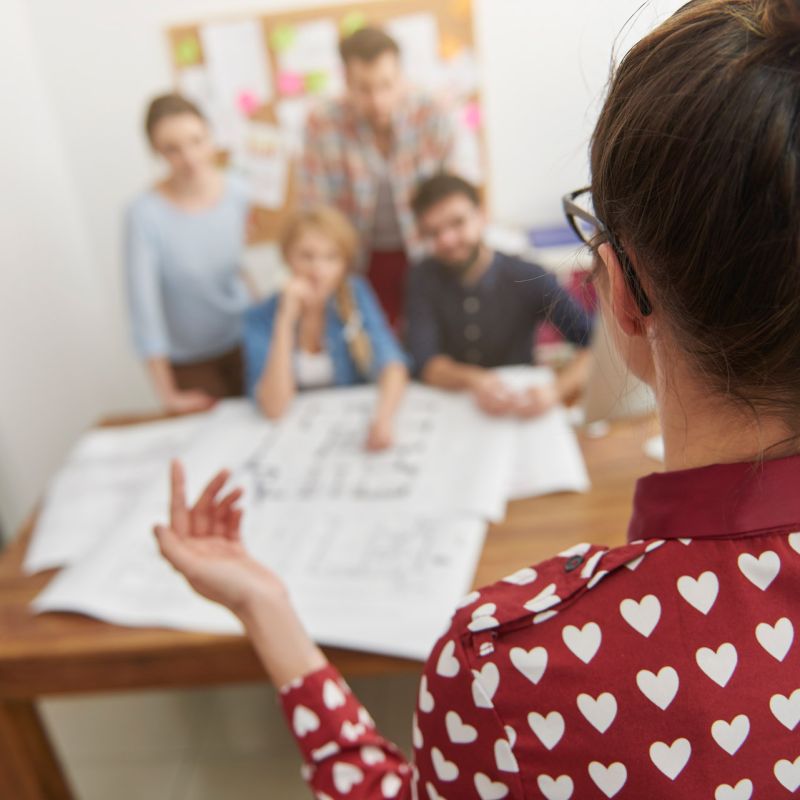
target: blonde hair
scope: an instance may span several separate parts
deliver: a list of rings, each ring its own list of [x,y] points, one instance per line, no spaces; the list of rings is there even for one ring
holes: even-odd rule
[[[336,291],[335,300],[337,311],[344,325],[345,336],[350,354],[361,376],[367,378],[372,367],[373,355],[371,343],[363,325],[348,275],[356,259],[359,248],[359,237],[354,227],[344,214],[332,207],[321,206],[294,213],[285,224],[280,237],[280,246],[285,260],[289,261],[289,252],[303,233],[309,230],[317,231],[332,240],[340,252],[342,258],[346,265],[346,272]]]

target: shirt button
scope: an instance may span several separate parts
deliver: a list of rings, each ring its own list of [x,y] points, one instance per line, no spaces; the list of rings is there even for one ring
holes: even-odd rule
[[[464,334],[465,338],[470,342],[474,342],[481,338],[481,329],[479,325],[473,323],[465,327]]]
[[[471,296],[464,299],[463,304],[464,311],[469,314],[473,314],[477,313],[480,309],[480,300],[476,297]]]
[[[565,564],[565,571],[569,573],[579,568],[584,562],[584,557],[579,555],[574,555],[567,560]]]

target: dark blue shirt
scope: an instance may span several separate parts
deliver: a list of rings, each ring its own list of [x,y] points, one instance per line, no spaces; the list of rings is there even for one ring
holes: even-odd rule
[[[539,266],[516,257],[495,253],[491,265],[477,283],[468,286],[448,267],[432,258],[427,259],[410,271],[406,313],[407,323],[407,342],[417,376],[421,373],[429,359],[437,355],[446,355],[457,361],[488,368],[532,362],[535,332],[542,322],[552,323],[568,341],[580,347],[588,346],[591,335],[592,320],[551,274]]]

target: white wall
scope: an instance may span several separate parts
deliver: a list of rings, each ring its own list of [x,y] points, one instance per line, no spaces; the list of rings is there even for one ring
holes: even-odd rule
[[[0,203],[0,441],[0,524],[7,533],[16,528],[41,492],[44,478],[52,472],[75,435],[100,413],[111,397],[106,373],[110,352],[105,345],[107,332],[114,326],[105,309],[106,297],[97,285],[96,263],[92,258],[69,161],[36,60],[27,12],[20,0],[9,0],[4,4],[0,38],[4,79],[0,84],[0,105],[4,110],[0,134],[2,161]]]
[[[132,3],[94,0],[6,0],[0,35],[4,74],[16,77],[0,83],[0,103],[7,112],[0,133],[3,191],[2,238],[3,268],[0,418],[0,517],[6,528],[15,526],[80,428],[104,412],[142,409],[153,402],[149,387],[129,349],[120,275],[120,214],[125,202],[155,176],[157,168],[141,136],[141,119],[146,99],[170,85],[171,75],[163,31],[170,24],[311,5],[307,0],[141,0]],[[490,195],[495,218],[504,224],[525,225],[560,220],[560,195],[586,182],[586,147],[608,73],[612,44],[641,0],[476,0],[476,27],[483,62],[491,176]],[[618,45],[622,50],[680,3],[675,0],[653,0],[638,16]]]

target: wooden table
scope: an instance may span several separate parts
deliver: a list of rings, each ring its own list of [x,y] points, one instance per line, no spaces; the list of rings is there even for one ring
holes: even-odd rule
[[[35,520],[31,520],[0,559],[0,798],[18,800],[71,800],[72,796],[35,706],[36,700],[48,695],[169,687],[184,687],[265,680],[265,675],[248,641],[243,638],[152,629],[124,628],[77,615],[56,612],[33,617],[28,605],[54,573],[24,576],[20,567]],[[581,443],[594,487],[587,495],[562,494],[511,503],[505,522],[491,527],[476,577],[476,586],[492,582],[524,565],[535,563],[572,544],[588,540],[615,546],[624,542],[635,479],[657,467],[643,455],[642,444],[655,431],[653,419],[616,424],[608,436],[594,440],[582,434]],[[420,670],[419,662],[335,649],[326,649],[328,657],[347,675],[374,675]]]

